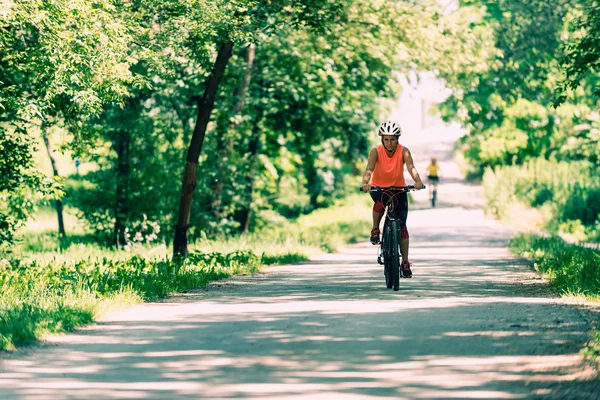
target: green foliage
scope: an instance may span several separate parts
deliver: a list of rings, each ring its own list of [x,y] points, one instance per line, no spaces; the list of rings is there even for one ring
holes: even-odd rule
[[[68,331],[92,321],[104,303],[124,294],[130,299],[151,300],[179,291],[200,287],[215,279],[220,279],[235,273],[254,272],[260,264],[260,258],[250,252],[238,251],[227,254],[215,253],[208,254],[195,252],[183,263],[176,263],[166,259],[151,259],[135,256],[125,260],[97,259],[89,258],[73,262],[54,259],[48,262],[29,260],[0,261],[0,349],[7,349],[34,341],[46,334]]]
[[[175,211],[179,202],[184,155],[194,129],[199,102],[219,48],[226,43],[234,43],[234,52],[217,95],[215,109],[203,143],[189,232],[191,240],[219,233],[236,233],[247,228],[259,230],[269,221],[260,217],[280,213],[291,218],[331,204],[349,193],[349,176],[357,174],[357,161],[365,161],[371,135],[382,113],[380,99],[394,96],[399,92],[394,72],[423,65],[432,43],[452,42],[452,50],[469,48],[456,42],[459,29],[447,34],[455,21],[445,20],[445,27],[430,35],[440,17],[435,5],[356,0],[346,1],[208,1],[204,0],[119,2],[110,0],[95,2],[54,0],[47,2],[13,2],[5,8],[0,33],[0,106],[5,109],[0,121],[26,137],[26,129],[53,126],[64,128],[66,140],[59,145],[98,167],[84,176],[67,178],[65,206],[78,209],[98,239],[111,244],[151,239],[160,242],[172,237]],[[245,51],[250,43],[257,46],[254,66],[246,65]],[[6,211],[18,215],[17,207],[6,202]],[[247,77],[251,81],[247,90],[240,90]],[[17,157],[7,158],[13,166]]]
[[[333,252],[346,243],[354,243],[365,238],[365,232],[369,232],[371,223],[370,200],[368,196],[354,195],[338,201],[336,205],[330,208],[324,208],[300,217],[295,221],[291,223],[284,220],[279,222],[273,221],[265,226],[265,228],[245,236],[247,237],[290,248],[314,247],[327,252]]]
[[[59,122],[69,124],[80,135],[81,121],[100,112],[105,103],[118,101],[127,94],[127,85],[136,81],[130,71],[127,56],[130,36],[121,19],[117,17],[115,3],[109,0],[99,2],[51,0],[42,2],[20,1],[10,2],[2,5],[0,27],[0,132],[3,183],[0,192],[0,222],[2,226],[0,244],[11,241],[12,232],[31,213],[33,201],[38,192],[58,194],[59,188],[51,182],[44,181],[34,170],[30,155],[33,151],[30,133],[42,124]]]
[[[3,129],[0,125],[0,246],[5,243],[11,244],[17,228],[21,226],[35,207],[35,201],[45,195],[49,195],[52,191],[52,182],[44,179],[33,168],[33,159],[30,151],[31,145],[29,138],[19,131],[8,129]]]
[[[460,121],[471,133],[463,139],[461,148],[475,175],[482,175],[487,166],[522,164],[537,157],[597,161],[597,138],[594,132],[595,105],[584,89],[558,109],[553,108],[554,93],[562,74],[558,60],[565,56],[564,37],[572,27],[570,23],[577,12],[577,5],[556,0],[521,3],[508,0],[498,2],[478,1],[464,1],[463,13],[471,8],[473,41],[483,44],[475,49],[473,59],[457,67],[440,62],[440,74],[456,90],[441,108],[446,119]]]
[[[594,329],[592,332],[592,337],[585,348],[580,353],[588,360],[593,362],[597,362],[600,357],[600,330]]]
[[[87,156],[97,164],[99,168],[83,176],[73,176],[65,181],[66,203],[78,209],[91,230],[104,242],[111,242],[117,213],[116,200],[118,183],[127,192],[125,217],[127,229],[133,238],[138,231],[147,237],[149,224],[153,225],[152,232],[159,234],[155,240],[164,240],[171,235],[173,224],[173,210],[178,200],[180,185],[177,178],[181,176],[184,165],[180,162],[184,148],[182,140],[184,131],[172,104],[168,103],[168,98],[156,95],[148,98],[142,95],[128,100],[129,107],[125,109],[114,107],[108,108],[99,120],[94,120],[94,125],[101,126],[106,142],[98,141],[99,146]],[[119,175],[119,163],[127,163],[127,176]],[[118,157],[119,142],[124,142],[127,152]],[[124,119],[128,124],[122,123]]]
[[[119,101],[127,92],[124,84],[133,79],[128,67],[127,52],[130,36],[122,21],[116,17],[115,2],[106,0],[93,3],[82,0],[50,0],[41,2],[19,1],[11,2],[3,13],[0,32],[0,68],[2,79],[0,86],[0,105],[6,112],[4,119],[12,120],[15,116],[25,121],[31,121],[35,118],[45,119],[47,115],[56,115],[57,110],[75,118],[99,112],[106,101]]]
[[[560,60],[565,72],[564,78],[557,90],[557,95],[556,104],[564,103],[569,97],[569,92],[578,89],[583,82],[590,87],[592,92],[596,97],[600,96],[600,90],[598,87],[598,68],[600,65],[600,4],[594,0],[584,0],[582,10],[577,12],[578,14],[570,28],[570,37],[566,44],[564,57]]]
[[[515,202],[521,202],[533,207],[549,206],[553,216],[548,227],[552,231],[556,233],[563,231],[567,233],[577,232],[580,240],[595,240],[598,236],[598,228],[600,224],[600,179],[597,174],[596,167],[588,162],[559,162],[536,159],[519,166],[504,166],[486,170],[483,179],[485,202],[487,211],[497,216],[504,217]]]
[[[320,210],[310,215],[303,216],[293,223],[282,221],[262,231],[236,237],[229,236],[200,240],[194,244],[188,258],[184,263],[176,263],[167,258],[168,251],[165,246],[151,247],[146,244],[134,244],[126,250],[106,249],[90,243],[88,238],[68,238],[63,249],[45,249],[46,244],[42,241],[43,248],[17,246],[15,253],[21,255],[22,259],[0,260],[0,349],[7,349],[37,340],[47,334],[67,331],[90,322],[107,309],[153,299],[205,285],[209,281],[240,273],[253,273],[260,265],[283,264],[308,260],[307,253],[318,251],[334,251],[340,244],[365,238],[369,231],[370,197],[354,195],[347,204]],[[349,215],[355,216],[349,221]]]
[[[269,258],[275,255],[280,255],[284,258],[297,253],[300,257],[321,252],[334,252],[344,244],[363,240],[370,230],[371,220],[371,199],[366,195],[355,195],[336,201],[336,204],[328,208],[322,208],[291,221],[286,219],[271,211],[264,211],[255,218],[264,222],[254,231],[237,236],[216,234],[209,239],[205,237],[198,240],[192,245],[193,249],[204,252],[216,251],[220,252],[231,251],[231,249],[248,250]]]
[[[511,239],[510,247],[512,252],[531,259],[535,270],[546,278],[564,295],[583,297],[587,300],[599,301],[600,297],[600,251],[567,243],[559,237],[544,237],[528,234],[521,234]],[[592,333],[592,337],[588,344],[581,350],[581,354],[588,359],[595,362],[600,355],[600,332],[596,329]]]
[[[99,140],[90,158],[99,165],[98,171],[69,182],[65,202],[80,209],[92,229],[106,241],[112,237],[116,217],[122,215],[130,232],[145,219],[159,225],[161,239],[170,238],[174,226],[173,213],[179,200],[180,190],[179,178],[184,170],[181,160],[193,128],[198,97],[202,92],[217,47],[225,40],[256,43],[256,57],[243,111],[237,116],[238,89],[245,76],[245,47],[236,48],[225,74],[213,114],[214,118],[204,142],[189,231],[190,239],[194,240],[207,233],[242,231],[247,210],[252,215],[250,228],[259,228],[265,223],[256,218],[273,210],[289,217],[296,217],[317,207],[327,206],[348,193],[348,175],[356,173],[356,162],[368,153],[369,137],[381,113],[379,99],[396,95],[393,72],[399,57],[395,50],[402,41],[417,40],[417,31],[408,33],[409,21],[426,20],[424,10],[419,6],[356,1],[346,2],[217,2],[187,1],[175,4],[164,2],[135,4],[122,18],[129,18],[144,46],[132,46],[131,57],[138,61],[133,70],[151,84],[151,88],[129,89],[132,96],[123,107],[107,107],[99,118],[91,120],[86,129],[97,134]],[[125,207],[118,211],[116,196],[119,186],[126,189]],[[118,148],[123,141],[127,143],[127,154],[121,157]],[[127,176],[119,174],[118,164],[127,163]],[[152,28],[155,17],[161,21],[161,30]],[[399,19],[407,20],[401,30],[394,22]],[[258,147],[256,156],[249,155],[251,146]]]
[[[248,97],[248,118],[246,124],[242,124],[236,138],[240,139],[239,155],[245,154],[253,137],[258,140],[262,156],[257,164],[255,212],[271,208],[291,215],[296,214],[287,207],[290,198],[307,198],[309,203],[295,202],[290,208],[304,212],[328,205],[336,198],[346,194],[346,175],[356,173],[354,166],[357,159],[363,159],[368,152],[369,136],[379,119],[380,107],[379,98],[395,96],[393,72],[398,54],[393,50],[400,42],[404,32],[398,27],[392,28],[393,20],[416,18],[420,8],[389,4],[386,8],[379,2],[369,2],[349,1],[343,20],[330,26],[327,32],[316,32],[283,26],[280,33],[266,38],[257,46],[255,67]],[[249,169],[242,164],[232,164],[228,175],[231,179],[226,186],[231,201],[243,206],[251,200],[244,196],[245,186],[235,186],[241,182],[245,182]],[[265,202],[260,199],[276,197],[282,201]],[[228,162],[236,162],[234,155]]]
[[[543,237],[527,234],[513,238],[510,245],[513,252],[533,259],[535,269],[545,277],[564,294],[583,295],[593,298],[600,296],[600,251],[566,243],[559,237]]]
[[[288,264],[295,263],[308,260],[308,257],[306,255],[297,253],[275,254],[267,254],[263,253],[261,257],[261,263],[265,265],[282,264]]]

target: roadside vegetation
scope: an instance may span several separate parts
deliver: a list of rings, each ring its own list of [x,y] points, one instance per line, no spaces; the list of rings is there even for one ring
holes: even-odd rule
[[[166,245],[133,243],[125,249],[107,248],[88,242],[78,243],[74,237],[62,249],[36,248],[29,241],[27,250],[21,247],[26,243],[16,244],[19,256],[0,260],[0,349],[7,350],[42,339],[47,335],[68,331],[92,322],[105,312],[145,301],[160,299],[170,294],[201,288],[212,281],[238,274],[252,274],[265,265],[289,263],[306,260],[311,254],[334,251],[341,245],[363,239],[368,234],[370,210],[368,197],[355,195],[345,204],[337,204],[291,221],[282,219],[272,226],[250,234],[227,238],[223,236],[210,239],[202,239],[193,244],[187,258],[181,261],[173,261]],[[38,231],[36,237],[43,243],[56,243],[56,233],[52,231]],[[25,231],[23,237],[32,236]]]
[[[460,120],[469,131],[456,146],[460,157],[465,162],[467,175],[482,180],[485,189],[486,211],[506,222],[518,224],[520,228],[545,235],[559,236],[572,243],[584,242],[591,247],[600,242],[600,119],[598,112],[598,70],[600,39],[599,4],[586,1],[564,2],[556,0],[521,3],[503,0],[496,2],[463,2],[472,6],[484,5],[473,29],[486,41],[481,41],[480,64],[475,64],[457,74],[451,65],[439,64],[440,74],[455,91],[439,108],[447,120]],[[536,264],[564,291],[595,296],[600,286],[598,279],[584,280],[579,274],[592,274],[600,269],[600,260],[584,247],[571,247],[564,240],[528,237],[518,239],[520,254],[536,254]],[[553,267],[559,254],[568,257],[560,268]]]
[[[519,166],[500,166],[486,170],[483,179],[487,212],[498,217],[502,220],[514,221],[519,215],[514,215],[516,210],[536,209],[538,218],[531,221],[538,224],[537,228],[551,234],[561,236],[571,241],[600,243],[600,177],[597,172],[597,166],[589,161],[558,161],[535,158]]]
[[[511,248],[515,253],[532,259],[534,268],[564,295],[579,297],[584,297],[590,300],[600,301],[600,271],[598,267],[600,260],[600,250],[588,248],[579,245],[567,243],[559,237],[543,237],[533,234],[521,234],[511,239]]]
[[[537,271],[543,275],[564,295],[575,295],[587,300],[598,301],[600,290],[600,259],[597,248],[600,241],[600,117],[598,111],[599,98],[600,28],[600,3],[588,0],[565,2],[558,0],[525,2],[501,1],[464,1],[462,5],[482,5],[480,17],[472,27],[488,40],[481,42],[481,63],[457,73],[451,66],[441,65],[440,74],[455,91],[439,108],[447,120],[460,120],[469,131],[456,146],[459,157],[466,162],[466,175],[483,181],[487,212],[530,233],[514,237],[512,244],[513,252],[531,258]],[[600,347],[597,334],[587,351],[597,355]]]

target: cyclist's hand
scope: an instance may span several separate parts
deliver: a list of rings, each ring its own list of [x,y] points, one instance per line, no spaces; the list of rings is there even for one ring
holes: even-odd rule
[[[361,186],[361,190],[366,193],[367,191],[368,193],[370,189],[370,185],[368,184],[364,184]]]
[[[423,183],[419,181],[415,183],[415,189],[420,190],[424,188],[424,187]]]

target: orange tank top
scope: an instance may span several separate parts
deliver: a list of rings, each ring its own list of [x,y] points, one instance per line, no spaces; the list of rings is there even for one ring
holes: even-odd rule
[[[404,177],[404,169],[403,152],[404,146],[398,144],[395,152],[392,157],[388,157],[384,145],[378,145],[376,148],[378,155],[377,161],[374,170],[371,185],[376,186],[407,186]]]

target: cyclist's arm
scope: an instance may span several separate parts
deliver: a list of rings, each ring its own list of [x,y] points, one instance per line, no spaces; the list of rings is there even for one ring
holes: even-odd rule
[[[412,156],[409,149],[406,147],[404,147],[403,152],[403,158],[408,171],[411,176],[415,182],[415,189],[422,189],[424,185],[423,184],[414,164]]]
[[[363,176],[361,187],[362,187],[363,191],[367,192],[370,188],[369,183],[376,164],[378,155],[377,151],[374,147],[369,154],[367,166],[365,172]]]

